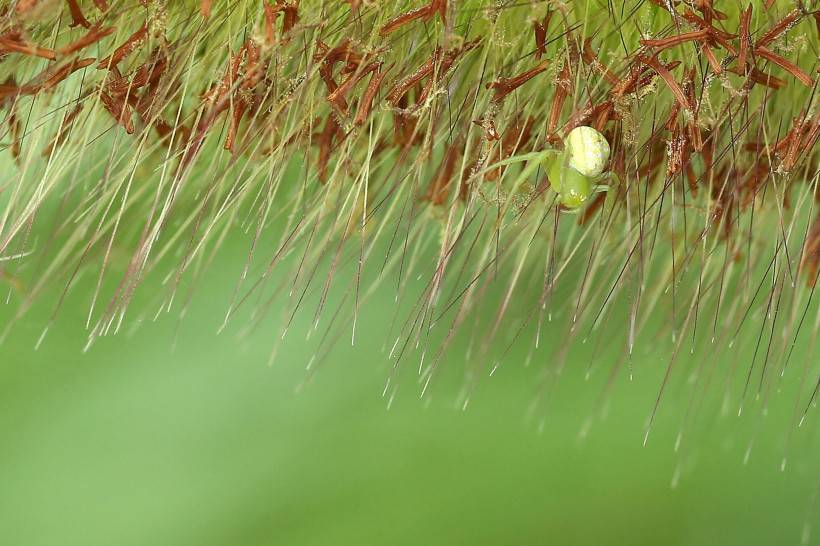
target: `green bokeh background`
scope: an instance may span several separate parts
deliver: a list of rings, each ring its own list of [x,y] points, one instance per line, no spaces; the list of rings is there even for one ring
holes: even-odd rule
[[[634,380],[621,371],[603,405],[596,403],[621,344],[602,352],[598,370],[586,381],[587,359],[569,357],[565,371],[534,413],[540,357],[524,366],[529,340],[511,353],[497,374],[480,379],[466,411],[456,401],[463,382],[464,347],[457,343],[441,363],[443,371],[423,400],[410,374],[402,378],[395,402],[389,407],[381,392],[391,364],[384,353],[385,328],[394,309],[392,292],[384,289],[366,304],[355,348],[344,339],[317,371],[305,371],[319,336],[305,340],[313,313],[299,314],[272,366],[266,362],[283,324],[275,315],[250,337],[239,337],[236,327],[216,336],[243,256],[243,246],[230,242],[202,282],[184,321],[174,312],[131,328],[140,315],[132,316],[120,334],[102,339],[84,354],[86,306],[93,279],[81,281],[38,350],[33,349],[55,302],[46,298],[19,322],[1,348],[0,381],[0,544],[10,546],[127,545],[514,544],[791,544],[818,543],[816,495],[820,465],[816,426],[792,427],[796,384],[786,379],[772,395],[765,415],[755,403],[742,417],[706,403],[675,452],[675,442],[691,393],[684,381],[669,390],[646,447],[641,441],[666,362],[667,349],[644,342],[633,360]],[[142,286],[136,306],[150,302],[156,284]],[[559,344],[558,328],[547,328],[545,347]],[[10,320],[14,305],[4,305],[0,320]],[[681,369],[698,360],[684,356]]]

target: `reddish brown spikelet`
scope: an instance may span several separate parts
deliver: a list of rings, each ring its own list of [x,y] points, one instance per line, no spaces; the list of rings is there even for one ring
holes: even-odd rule
[[[174,129],[170,124],[160,117],[151,114],[151,107],[154,99],[150,98],[144,99],[140,99],[136,105],[135,110],[142,121],[146,124],[152,124],[158,136],[162,139],[167,137],[173,133]],[[178,124],[177,131],[183,141],[187,139],[189,130],[184,124]]]
[[[236,138],[243,115],[253,107],[253,91],[261,80],[263,73],[259,60],[260,54],[257,44],[252,40],[247,40],[235,57],[231,72],[231,80],[238,80],[238,88],[233,90],[233,109],[230,121],[228,133],[224,147],[226,150],[233,151]],[[244,65],[244,72],[240,75],[240,65]],[[232,85],[227,90],[231,90]]]
[[[677,124],[678,119],[680,111],[680,103],[676,102],[671,105],[669,114],[665,123],[664,124],[664,129],[671,131]]]
[[[616,97],[620,97],[624,95],[638,91],[650,83],[654,78],[650,67],[637,62],[630,67],[629,76],[623,79],[616,85],[612,89],[612,94]],[[667,63],[660,63],[667,71],[671,71],[681,64],[680,61],[674,61]]]
[[[761,46],[757,46],[755,49],[755,53],[761,57],[779,66],[790,73],[799,81],[808,87],[813,87],[813,80],[801,69],[796,65],[783,57],[772,52],[765,47]]]
[[[467,52],[477,47],[480,43],[482,39],[478,38],[465,43],[459,47],[453,48],[445,52],[441,58],[439,63],[437,54],[434,60],[437,64],[435,65],[430,78],[427,82],[417,98],[416,107],[422,106],[433,91],[437,82],[443,79],[455,64],[457,60]]]
[[[535,39],[536,50],[535,55],[536,60],[540,60],[541,57],[546,54],[546,37],[550,21],[554,12],[550,7],[541,21],[534,21],[533,24]]]
[[[692,24],[699,28],[707,30],[712,37],[721,39],[722,40],[730,40],[736,38],[735,35],[723,30],[717,28],[711,23],[693,12],[690,9],[686,9],[683,14],[683,18]]]
[[[547,130],[548,135],[553,138],[558,126],[562,109],[565,101],[572,91],[572,86],[570,78],[570,69],[568,64],[565,64],[558,76],[558,79],[551,107],[550,114],[548,119]]]
[[[787,135],[775,144],[774,151],[781,155],[782,159],[782,167],[786,172],[790,172],[798,162],[801,156],[805,154],[810,154],[820,134],[820,114],[816,114],[810,119],[806,117],[805,113],[793,119],[793,123],[792,128]]]
[[[157,81],[166,69],[167,65],[167,59],[161,50],[156,50],[152,56],[153,58],[136,69],[132,75],[115,78],[110,81],[107,86],[107,91],[116,95],[120,95],[133,92],[149,84]]]
[[[705,20],[710,23],[712,19],[725,20],[729,17],[724,13],[713,8],[713,0],[694,0],[694,7],[703,14]]]
[[[437,47],[431,56],[411,74],[396,83],[387,94],[387,101],[394,107],[398,107],[400,102],[406,94],[408,90],[420,82],[425,78],[432,74],[437,60],[441,52],[441,48]]]
[[[442,23],[446,25],[447,21],[447,12],[448,0],[431,0],[431,10],[439,15]]]
[[[723,72],[723,68],[718,60],[709,44],[704,43],[701,49],[709,64],[712,69],[716,74],[720,74]]]
[[[608,120],[613,104],[611,100],[607,100],[598,104],[588,104],[584,109],[574,112],[566,126],[566,130],[570,131],[576,127],[582,125],[594,125],[596,128],[603,127]]]
[[[101,69],[105,69],[111,66],[115,66],[143,44],[142,43],[148,38],[148,27],[146,22],[135,32],[109,56],[103,59],[97,64],[97,68]]]
[[[333,75],[335,63],[344,62],[342,73],[351,73],[355,72],[363,61],[363,55],[353,49],[348,40],[344,40],[337,46],[331,49],[321,40],[317,40],[317,49],[313,56],[314,62],[320,63],[319,70],[319,74],[326,86],[329,93],[334,93],[338,86]]]
[[[599,131],[602,131],[610,119],[614,119],[614,106],[612,101],[607,101],[595,107],[597,111],[593,111],[592,122],[592,126]]]
[[[802,116],[793,119],[793,126],[789,134],[788,143],[782,164],[785,171],[789,172],[797,162],[798,154],[800,147],[805,120]]]
[[[343,115],[347,115],[348,111],[348,106],[345,96],[356,84],[368,75],[379,71],[382,64],[381,62],[371,62],[350,75],[331,93],[327,96],[327,100]]]
[[[342,71],[349,72],[354,71],[361,63],[364,56],[353,48],[348,39],[343,39],[339,45],[331,49],[321,40],[317,40],[317,49],[313,57],[314,62],[320,62],[326,66],[331,67],[338,62],[343,62],[345,65]]]
[[[447,0],[433,0],[428,4],[418,8],[412,9],[393,18],[388,21],[380,28],[379,33],[381,36],[385,36],[399,29],[403,26],[413,21],[418,20],[428,21],[438,13],[443,23],[446,23],[446,16]]]
[[[33,78],[26,84],[18,88],[19,93],[25,95],[31,95],[50,90],[67,78],[72,73],[88,66],[96,60],[92,58],[80,59],[76,58],[67,63],[49,67],[45,70]],[[2,93],[0,93],[0,98],[2,98]]]
[[[200,7],[200,12],[202,16],[206,19],[210,17],[212,8],[212,0],[201,0]]]
[[[794,137],[794,126],[792,129],[772,146],[770,151],[764,142],[757,142],[753,144],[759,149],[766,150],[767,155],[771,155],[772,151],[778,154],[783,155],[789,147]],[[796,124],[799,120],[799,118],[795,118],[794,121]]]
[[[737,51],[731,42],[730,39],[734,38],[734,35],[730,38],[725,38],[720,34],[716,32],[716,29],[710,27],[709,36],[709,44],[714,46],[715,45],[720,45],[724,49],[730,54],[737,57]]]
[[[224,145],[224,149],[228,151],[233,151],[242,117],[244,115],[245,107],[243,103],[236,103],[231,113],[229,126]]]
[[[481,44],[482,40],[481,38],[476,38],[466,42],[458,47],[452,48],[446,52],[442,61],[442,71],[448,71],[459,58],[468,52],[476,48]]]
[[[287,42],[287,35],[295,26],[299,20],[298,10],[299,6],[298,1],[291,3],[284,0],[276,0],[275,4],[263,3],[263,7],[265,22],[265,28],[266,38],[269,43],[274,42],[275,23],[280,14],[283,16],[283,20],[280,35],[283,42]]]
[[[702,177],[707,183],[711,180],[714,164],[714,158],[716,146],[716,139],[714,133],[708,133],[704,139],[704,145],[701,151],[701,156],[704,163],[704,173]]]
[[[250,91],[256,87],[263,79],[267,65],[260,61],[261,57],[259,46],[253,39],[247,39],[245,46],[245,63],[244,76],[242,82],[242,88]]]
[[[612,86],[620,85],[620,78],[610,70],[607,66],[602,63],[592,49],[591,44],[591,37],[584,40],[581,56],[585,63],[591,66],[602,75],[605,80]]]
[[[73,42],[59,49],[60,55],[69,55],[97,42],[116,31],[116,27],[102,28],[96,24],[88,30],[87,33]]]
[[[53,88],[64,80],[70,75],[78,70],[88,67],[96,60],[92,58],[86,58],[84,59],[74,59],[68,63],[48,72],[48,74],[42,82],[40,90],[45,91]]]
[[[505,131],[502,143],[502,147],[505,153],[508,157],[516,154],[518,150],[528,145],[532,137],[532,131],[536,122],[536,118],[531,116],[522,122],[519,118]]]
[[[701,29],[701,30],[683,33],[665,38],[657,39],[644,39],[639,42],[644,46],[653,48],[658,52],[682,44],[693,41],[703,42],[709,34],[709,30]]]
[[[539,74],[545,72],[549,64],[549,60],[544,60],[533,68],[511,78],[499,78],[494,81],[487,84],[485,88],[494,90],[492,101],[499,104],[507,95]]]
[[[768,74],[754,67],[752,67],[748,74],[738,67],[730,67],[727,71],[743,76],[747,76],[751,82],[769,87],[773,89],[779,89],[785,86],[787,84],[784,80]]]
[[[18,94],[19,88],[13,76],[9,76],[0,86],[0,107],[3,106],[7,97],[14,96]]]
[[[138,90],[131,88],[124,96],[130,106],[131,105],[139,118],[145,125],[153,126],[160,138],[164,138],[173,132],[173,128],[166,122],[161,117],[158,112],[153,111],[157,100],[156,94],[157,90],[156,84],[160,74],[154,79],[149,80],[147,89],[141,93]],[[187,127],[180,123],[178,133],[183,136],[187,131]]]
[[[684,12],[683,17],[692,24],[697,27],[708,32],[708,36],[711,43],[717,43],[724,49],[734,56],[738,53],[730,41],[737,37],[730,33],[714,27],[711,22],[704,19],[688,9]]]
[[[750,27],[752,12],[752,4],[748,4],[750,5],[742,12],[740,20],[739,33],[740,45],[737,59],[738,61],[738,65],[741,69],[745,68],[751,44]]]
[[[688,140],[677,125],[672,128],[672,133],[667,143],[667,177],[671,177],[679,173],[689,161],[689,149]]]
[[[94,3],[99,10],[103,12],[107,11],[108,10],[108,6],[106,1],[104,0],[94,0]]]
[[[69,9],[72,19],[71,27],[82,26],[88,29],[91,25],[85,18],[76,0],[67,0],[68,5]]]
[[[179,165],[179,169],[184,169],[191,163],[198,153],[210,129],[215,121],[222,113],[230,108],[232,99],[235,91],[234,86],[238,80],[240,69],[245,58],[248,47],[247,41],[237,53],[233,55],[227,64],[225,76],[211,87],[203,96],[200,116],[195,129],[187,139],[186,151]],[[232,144],[231,140],[234,136],[229,133],[226,143]]]
[[[627,77],[621,79],[617,84],[613,85],[611,92],[615,97],[620,97],[632,91],[637,83],[645,67],[641,66],[638,63],[630,65]]]
[[[431,16],[430,6],[427,5],[422,7],[416,8],[399,15],[390,20],[382,26],[379,32],[380,36],[385,36],[397,30],[408,23],[415,20],[420,19],[428,20]]]
[[[56,53],[53,49],[44,48],[28,43],[17,33],[9,33],[4,36],[0,37],[0,55],[6,53],[15,52],[30,56],[44,58],[50,60],[56,60]]]
[[[324,184],[327,180],[327,171],[329,160],[333,152],[334,141],[344,139],[344,134],[334,115],[328,113],[323,129],[316,137],[316,141],[319,148],[318,163],[319,179]]]
[[[285,35],[291,31],[299,21],[298,10],[298,1],[293,3],[289,3],[281,2],[282,10],[284,14],[283,19],[282,34]]]
[[[275,24],[278,13],[273,5],[267,3],[263,3],[263,11],[264,21],[266,40],[269,44],[274,42],[275,38]]]
[[[700,152],[703,148],[703,140],[698,120],[699,106],[696,96],[695,83],[695,70],[693,68],[688,71],[686,79],[684,83],[683,89],[689,103],[695,107],[692,115],[687,121],[687,129],[689,142],[695,151]]]
[[[768,45],[778,38],[782,34],[787,31],[798,22],[802,15],[801,11],[798,9],[794,9],[788,14],[776,23],[755,42],[755,47],[757,48]]]
[[[682,107],[691,112],[692,107],[683,91],[680,87],[677,82],[671,74],[655,57],[649,58],[642,56],[637,57],[641,62],[650,67],[661,77]]]
[[[367,87],[364,92],[358,106],[357,112],[353,122],[355,126],[360,126],[366,121],[372,109],[373,102],[390,67],[386,71],[377,70],[372,73]]]
[[[128,134],[133,134],[135,130],[132,117],[132,111],[129,105],[121,98],[113,96],[104,91],[100,91],[100,100],[105,109],[113,116],[117,123],[123,127]]]

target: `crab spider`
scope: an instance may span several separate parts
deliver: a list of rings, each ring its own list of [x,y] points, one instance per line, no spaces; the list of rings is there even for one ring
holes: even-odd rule
[[[599,191],[607,191],[608,187],[601,183],[615,176],[613,172],[604,173],[610,154],[609,144],[601,133],[590,127],[578,126],[567,135],[564,151],[548,150],[544,152],[543,161],[547,169],[547,174],[551,187],[559,196],[561,203],[570,210],[575,210],[585,203],[592,194]]]
[[[570,212],[576,212],[589,198],[593,193],[608,191],[609,187],[602,183],[609,179],[618,180],[614,172],[604,172],[608,163],[610,151],[609,144],[601,133],[591,127],[581,126],[572,130],[567,136],[564,150],[550,149],[510,157],[486,167],[482,172],[487,172],[502,166],[522,162],[528,163],[513,184],[515,188],[541,167],[545,167],[551,188],[558,194],[561,204]]]

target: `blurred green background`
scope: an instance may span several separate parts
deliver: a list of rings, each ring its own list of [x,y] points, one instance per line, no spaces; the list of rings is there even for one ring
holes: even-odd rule
[[[0,546],[134,545],[603,544],[820,544],[820,529],[811,529],[820,512],[815,500],[820,468],[816,426],[792,427],[796,388],[786,379],[772,395],[767,411],[719,413],[720,395],[694,418],[688,410],[692,392],[682,380],[669,390],[646,446],[641,443],[669,350],[649,344],[633,360],[634,379],[619,371],[608,397],[600,394],[623,344],[604,347],[590,380],[585,379],[588,359],[572,357],[545,397],[537,397],[546,355],[524,365],[531,341],[522,342],[496,374],[480,378],[465,411],[457,396],[463,385],[464,349],[457,343],[440,364],[443,371],[423,400],[410,374],[400,380],[398,393],[390,408],[381,393],[391,365],[383,349],[393,305],[391,290],[379,291],[363,311],[355,348],[346,335],[317,370],[305,371],[320,336],[305,340],[313,312],[299,314],[272,366],[266,363],[283,325],[274,315],[249,337],[239,336],[237,327],[216,335],[233,288],[244,250],[230,243],[202,281],[185,320],[170,312],[130,330],[138,315],[131,316],[123,333],[102,339],[83,354],[88,294],[95,280],[88,277],[68,300],[38,351],[33,349],[55,304],[46,298],[17,324],[0,349]],[[546,328],[545,347],[560,344],[559,329]],[[158,287],[148,282],[138,294],[144,304]],[[676,452],[675,441],[685,418],[696,424],[687,427]],[[14,305],[3,305],[0,320],[11,320]],[[682,369],[698,360],[682,358]]]

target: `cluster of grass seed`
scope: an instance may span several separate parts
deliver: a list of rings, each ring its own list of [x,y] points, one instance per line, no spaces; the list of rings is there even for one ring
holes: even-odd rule
[[[472,370],[494,369],[513,345],[539,341],[546,321],[563,330],[560,356],[577,340],[615,341],[631,354],[639,335],[668,340],[669,372],[680,352],[732,347],[737,338],[755,344],[745,389],[763,388],[767,377],[784,372],[798,339],[813,347],[820,319],[813,293],[820,260],[817,86],[820,14],[798,1],[741,4],[730,0],[560,1],[401,0],[391,2],[267,0],[192,1],[17,0],[0,6],[0,211],[0,269],[20,318],[40,296],[57,293],[54,314],[82,275],[94,278],[88,305],[89,342],[121,327],[134,294],[150,274],[164,283],[154,312],[181,310],[226,238],[242,235],[250,245],[225,320],[247,307],[254,325],[284,296],[289,320],[310,301],[315,324],[339,333],[326,336],[328,349],[342,332],[355,337],[359,312],[376,286],[394,286],[398,303],[389,346],[396,369],[410,351],[421,351],[420,378],[424,389],[458,333],[466,334]],[[612,184],[573,215],[561,208],[541,166],[523,160],[562,145],[563,136],[581,124],[598,128],[611,144]],[[331,286],[340,286],[343,296],[330,307]]]

